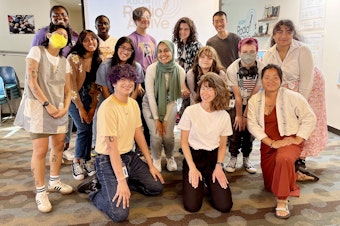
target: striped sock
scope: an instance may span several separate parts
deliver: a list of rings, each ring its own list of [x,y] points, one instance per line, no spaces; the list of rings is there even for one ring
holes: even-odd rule
[[[36,187],[36,193],[39,193],[47,191],[45,189],[45,185],[38,187]]]
[[[51,176],[50,174],[49,184],[53,184],[55,181],[59,181],[60,180],[59,175],[55,176]]]

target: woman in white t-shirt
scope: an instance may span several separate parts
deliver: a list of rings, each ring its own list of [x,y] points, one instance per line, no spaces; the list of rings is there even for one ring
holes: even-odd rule
[[[70,65],[62,55],[62,50],[70,41],[70,30],[62,25],[51,25],[49,28],[45,41],[39,46],[32,47],[26,58],[26,71],[25,86],[23,95],[14,124],[22,127],[29,132],[32,140],[33,149],[31,163],[31,170],[34,178],[36,189],[36,201],[39,211],[44,212],[50,212],[52,207],[47,195],[44,179],[45,178],[46,158],[49,145],[51,148],[49,161],[50,169],[50,177],[47,190],[60,192],[62,194],[68,194],[74,191],[72,187],[61,182],[59,178],[65,135],[68,128],[68,116],[67,114],[71,99],[70,80]]]
[[[223,170],[223,161],[226,153],[227,137],[232,135],[232,130],[230,116],[226,110],[229,104],[229,93],[225,82],[220,76],[213,72],[209,72],[200,78],[198,85],[199,92],[196,100],[197,103],[186,108],[178,126],[181,131],[181,146],[185,158],[183,161],[183,198],[184,208],[190,212],[197,212],[201,208],[204,195],[205,184],[211,196],[211,202],[214,208],[222,212],[229,212],[233,205],[231,193],[226,176]]]

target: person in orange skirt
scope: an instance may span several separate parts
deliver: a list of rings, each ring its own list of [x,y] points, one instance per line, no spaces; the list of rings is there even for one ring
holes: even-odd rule
[[[288,207],[288,197],[293,196],[298,197],[301,193],[296,183],[297,175],[295,168],[295,162],[299,157],[305,142],[313,132],[316,124],[316,118],[314,113],[307,101],[300,93],[292,91],[281,86],[282,80],[282,71],[279,66],[272,64],[268,64],[262,71],[262,82],[263,90],[251,97],[248,103],[248,121],[247,123],[248,129],[257,139],[261,141],[261,165],[265,188],[276,196],[277,200],[277,205],[275,213],[276,217],[285,219],[290,217],[290,213]]]

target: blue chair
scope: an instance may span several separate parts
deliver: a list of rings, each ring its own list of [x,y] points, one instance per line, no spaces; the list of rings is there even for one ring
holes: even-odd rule
[[[0,124],[7,120],[8,118],[5,120],[2,119],[2,106],[3,104],[7,104],[10,111],[10,119],[13,116],[12,111],[11,104],[10,106],[9,101],[6,90],[5,89],[5,85],[3,80],[0,76]]]
[[[7,95],[10,100],[11,105],[13,106],[15,102],[13,101],[16,99],[21,97],[21,92],[19,80],[17,75],[13,67],[9,66],[0,66],[0,77],[2,78],[5,85],[5,89],[7,93]]]

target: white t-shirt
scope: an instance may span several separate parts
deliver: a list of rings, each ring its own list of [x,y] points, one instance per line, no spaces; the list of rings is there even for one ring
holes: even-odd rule
[[[182,130],[189,131],[189,135],[188,140],[189,144],[192,148],[196,150],[201,149],[211,151],[219,147],[220,136],[229,136],[233,134],[232,129],[230,116],[226,110],[222,110],[218,111],[210,112],[205,111],[201,106],[199,102],[186,108],[177,127]]]
[[[29,58],[36,60],[38,62],[40,62],[41,54],[41,52],[39,46],[33,46],[30,50],[27,56],[26,55],[26,59]],[[52,65],[56,67],[58,65],[60,58],[60,56],[54,56],[49,53],[45,47],[44,49],[45,51],[48,59],[51,63]],[[66,73],[71,73],[71,69],[70,65],[68,61],[66,61]]]

